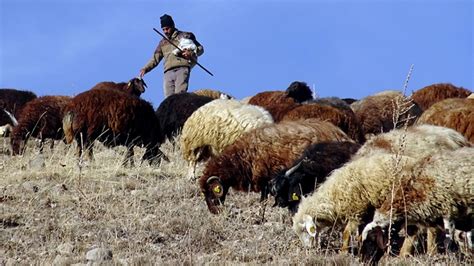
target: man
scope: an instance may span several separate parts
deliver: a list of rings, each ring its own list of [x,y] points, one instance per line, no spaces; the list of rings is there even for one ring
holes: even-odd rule
[[[164,80],[163,84],[165,98],[173,94],[187,91],[191,68],[194,66],[198,56],[202,55],[204,51],[203,47],[196,39],[193,33],[180,31],[176,28],[173,20],[171,16],[165,14],[160,17],[161,27],[166,37],[176,45],[179,46],[181,39],[190,40],[195,44],[196,49],[194,50],[183,48],[181,53],[173,50],[177,49],[165,39],[162,39],[159,43],[152,57],[149,61],[140,71],[139,77],[142,77],[157,66],[163,58],[164,60]]]

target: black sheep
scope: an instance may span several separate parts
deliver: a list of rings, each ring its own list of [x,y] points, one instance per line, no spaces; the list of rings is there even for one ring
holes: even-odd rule
[[[354,153],[360,148],[360,144],[349,142],[321,142],[312,145],[306,148],[302,156],[294,162],[293,167],[280,172],[275,179],[270,180],[270,192],[275,198],[275,206],[288,207],[291,213],[295,213],[302,196],[305,196],[314,191],[316,185],[324,182],[331,171],[340,167],[349,160]]]
[[[198,95],[193,93],[177,93],[179,94],[174,94],[166,98],[160,105],[157,109],[155,113],[158,119],[162,134],[165,138],[172,139],[172,137],[180,132],[183,126],[186,121],[192,114],[195,111],[200,107],[215,99],[210,97]],[[160,141],[162,142],[166,141],[164,139]]]

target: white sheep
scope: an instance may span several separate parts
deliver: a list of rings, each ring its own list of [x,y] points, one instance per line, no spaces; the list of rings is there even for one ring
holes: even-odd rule
[[[366,212],[369,200],[363,196],[371,197],[371,206],[378,207],[386,194],[379,191],[388,191],[396,177],[400,178],[418,162],[422,161],[426,157],[439,152],[454,150],[466,146],[470,146],[469,142],[459,133],[449,128],[427,125],[413,126],[406,130],[402,129],[393,130],[373,137],[366,142],[346,165],[332,173],[327,180],[310,198],[314,208],[319,208],[338,214],[332,219],[321,217],[320,228],[325,218],[329,222],[326,226],[335,222],[347,223],[343,238],[343,251],[348,248],[350,234],[356,230],[362,216]],[[302,223],[308,225],[309,218],[316,217],[320,219],[319,215],[310,209],[310,212],[316,214],[309,217],[303,217],[294,219],[295,230],[306,245],[311,237],[314,237],[314,233],[309,234],[298,233],[300,228],[297,224]],[[394,165],[393,161],[397,154],[401,160],[399,166]],[[400,177],[394,176],[393,170],[400,166]],[[330,194],[332,203],[326,206],[325,203],[329,197],[324,194]],[[364,184],[370,182],[378,185],[368,190],[372,185]],[[304,209],[300,215],[305,216]],[[355,188],[355,192],[350,189]]]
[[[451,237],[455,236],[454,220],[461,217],[465,219],[465,217],[469,217],[474,214],[474,148],[467,147],[451,151],[436,154],[428,158],[421,163],[416,165],[411,177],[402,181],[400,186],[396,190],[393,197],[387,197],[385,200],[375,212],[373,221],[364,228],[362,235],[362,240],[365,241],[369,232],[373,229],[378,226],[384,229],[389,226],[390,222],[394,223],[403,219],[409,224],[429,226],[435,223],[437,219],[443,218],[445,228]],[[428,247],[434,247],[436,243],[428,243]]]
[[[206,104],[194,112],[185,122],[180,139],[181,147],[184,159],[190,163],[190,169],[189,178],[194,178],[194,170],[197,162],[216,156],[221,153],[224,148],[232,143],[244,133],[256,128],[273,123],[273,118],[266,110],[261,107],[241,103],[235,100],[217,99]]]
[[[340,168],[333,171],[324,183],[310,196],[303,199],[300,204],[297,212],[293,218],[293,228],[305,246],[310,247],[317,234],[322,230],[336,225],[341,226],[347,225],[343,234],[343,243],[342,250],[347,252],[351,233],[356,231],[364,216],[370,206],[379,207],[384,200],[386,195],[390,195],[392,184],[398,179],[403,179],[417,161],[411,157],[382,153],[378,153],[371,156],[364,157],[351,161]]]
[[[186,38],[181,38],[179,42],[178,46],[180,49],[177,48],[172,51],[173,54],[177,56],[177,55],[181,53],[182,50],[189,50],[193,52],[194,53],[196,53],[197,49],[197,47],[193,40]]]
[[[471,145],[467,139],[460,133],[452,129],[444,127],[424,124],[401,129],[395,129],[388,132],[373,136],[367,140],[354,156],[354,158],[358,158],[379,152],[386,153],[400,154],[417,158],[422,159],[432,154],[436,150],[454,150],[462,147]]]

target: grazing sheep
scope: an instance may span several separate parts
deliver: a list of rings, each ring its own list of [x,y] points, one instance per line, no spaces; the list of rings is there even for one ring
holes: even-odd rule
[[[400,185],[396,187],[393,197],[387,197],[375,212],[373,221],[364,228],[362,235],[362,242],[369,242],[368,236],[373,235],[375,231],[385,230],[391,222],[405,221],[411,224],[420,224],[426,226],[432,226],[438,223],[438,220],[443,220],[445,228],[452,238],[455,234],[455,220],[466,217],[470,220],[469,228],[463,228],[467,231],[473,229],[474,225],[472,221],[474,206],[474,181],[473,177],[474,169],[474,147],[465,147],[455,150],[436,154],[426,159],[415,167],[410,178],[401,181]],[[374,245],[381,249],[385,249],[379,243],[386,243],[385,239]],[[435,247],[436,243],[428,243],[428,247]],[[428,242],[435,240],[428,238]]]
[[[42,151],[44,142],[47,139],[52,139],[51,149],[54,144],[54,140],[59,140],[63,138],[62,124],[63,112],[65,107],[69,102],[71,98],[66,96],[43,96],[30,101],[26,103],[18,119],[18,124],[13,127],[10,140],[12,149],[12,154],[15,155],[23,154],[27,141],[30,136],[40,139],[40,151]]]
[[[93,87],[90,89],[103,89],[105,88],[110,89],[114,89],[119,90],[138,97],[143,93],[145,92],[145,88],[147,88],[146,84],[142,78],[133,78],[128,82],[123,82],[119,83],[111,82],[102,82],[98,83]]]
[[[355,102],[359,100],[352,98],[342,98],[342,100],[348,104],[349,105],[350,105]]]
[[[472,92],[462,87],[457,87],[451,84],[447,83],[439,83],[437,84],[433,84],[422,88],[414,92],[411,96],[414,102],[416,102],[421,109],[423,111],[427,110],[431,106],[436,103],[445,99],[450,98],[464,98],[468,97]]]
[[[128,149],[124,164],[128,162],[133,166],[133,147],[136,145],[146,145],[146,150],[141,161],[146,160],[152,163],[163,154],[159,149],[159,140],[163,139],[160,130],[157,117],[155,115],[152,105],[144,100],[126,93],[118,90],[102,89],[94,89],[79,94],[73,98],[67,107],[63,121],[63,127],[67,143],[71,143],[75,138],[78,145],[77,156],[81,156],[85,147],[88,151],[88,155],[92,159],[93,151],[92,151],[94,139],[102,142],[107,146],[125,145]]]
[[[38,97],[33,93],[34,92],[12,89],[0,89],[0,109],[3,109],[7,111],[15,117],[19,117],[22,109],[26,103]],[[0,113],[0,126],[8,125],[12,126],[11,117],[2,111]]]
[[[287,97],[293,98],[296,102],[300,103],[313,99],[313,93],[309,87],[305,82],[295,81],[293,81],[286,90]]]
[[[352,155],[360,148],[360,144],[349,142],[321,142],[312,145],[306,148],[302,156],[293,163],[290,169],[286,169],[279,173],[275,178],[270,181],[270,192],[275,198],[275,206],[288,207],[289,211],[294,214],[302,197],[312,193],[315,188],[325,181],[330,172],[340,167],[349,160]]]
[[[291,83],[285,92],[281,91],[268,91],[259,93],[254,96],[250,98],[249,103],[255,105],[260,106],[266,109],[272,116],[275,122],[279,122],[285,113],[297,106],[301,103],[313,99],[311,89],[303,82],[296,82]]]
[[[248,191],[261,192],[261,200],[265,199],[268,194],[268,182],[280,171],[290,166],[293,161],[300,156],[306,147],[312,143],[323,141],[351,141],[349,137],[333,124],[315,119],[294,121],[286,121],[256,129],[245,134],[224,150],[221,155],[209,161],[199,181],[201,189],[204,195],[209,211],[215,214],[219,212],[219,204],[224,203],[227,193],[230,187],[238,191]]]
[[[454,150],[466,146],[470,146],[470,144],[464,136],[454,130],[444,127],[429,125],[417,125],[403,129],[395,129],[386,133],[380,134],[372,137],[359,149],[354,158],[358,158],[370,155],[376,153],[385,153],[400,154],[419,159],[422,159],[438,151],[445,150],[445,151]]]
[[[330,122],[342,129],[346,134],[354,140],[359,143],[363,143],[365,140],[362,130],[358,121],[354,113],[350,109],[346,110],[330,106],[332,105],[314,104],[304,104],[295,107],[285,113],[281,119],[281,121],[288,120],[306,119],[311,118],[316,118],[321,120]]]
[[[378,135],[369,140],[363,145],[346,165],[334,171],[320,187],[308,198],[308,202],[314,206],[306,206],[307,210],[302,209],[304,200],[299,204],[298,216],[294,220],[294,228],[305,245],[309,245],[316,233],[310,231],[306,232],[302,229],[310,229],[310,227],[300,227],[301,223],[308,226],[313,223],[312,218],[319,219],[317,229],[326,227],[335,223],[341,224],[347,224],[343,239],[343,251],[347,250],[351,233],[355,232],[369,206],[376,208],[380,206],[389,187],[396,178],[406,175],[406,171],[412,169],[410,166],[433,154],[446,151],[454,150],[470,145],[468,141],[459,133],[451,129],[427,125],[423,125],[409,128],[405,131],[401,129]],[[401,164],[396,168],[395,163],[398,156]],[[401,172],[393,172],[397,168]],[[351,196],[354,203],[351,205]],[[329,195],[329,198],[322,200]]]
[[[159,121],[159,123],[163,136],[171,140],[173,136],[179,133],[187,119],[192,115],[192,113],[202,106],[212,101],[214,99],[207,96],[203,96],[192,93],[180,93],[171,95],[162,101],[160,105],[157,109],[155,113]],[[163,139],[160,143],[164,142]]]
[[[462,134],[472,143],[474,143],[474,99],[464,98],[451,98],[449,99],[443,100],[434,104],[423,113],[418,119],[416,123],[419,124],[428,124],[442,126],[454,129]]]
[[[359,101],[352,103],[351,107],[361,124],[362,130],[365,136],[375,135],[380,133],[387,132],[394,128],[398,128],[406,124],[411,126],[422,111],[415,103],[413,103],[400,92],[394,91],[384,91],[372,96],[369,96]]]
[[[290,110],[294,108],[299,105],[293,98],[287,97],[286,93],[281,91],[268,91],[262,92],[257,94],[251,98],[248,102],[250,104],[263,107],[271,114],[275,122],[279,122],[286,113]]]
[[[297,212],[293,218],[293,229],[305,246],[311,247],[316,236],[324,229],[344,226],[342,251],[348,251],[350,237],[364,221],[370,208],[378,208],[391,192],[392,184],[399,179],[403,179],[417,161],[409,156],[396,156],[392,154],[377,153],[373,155],[350,161],[342,167],[333,171],[311,196],[302,199]]]
[[[231,100],[217,99],[206,104],[194,112],[186,121],[183,127],[180,139],[181,147],[184,159],[188,161],[190,165],[188,177],[194,179],[194,170],[197,162],[219,155],[225,147],[231,144],[244,133],[256,128],[273,123],[273,119],[267,111],[260,107],[241,103],[235,100]]]
[[[234,97],[228,94],[217,90],[207,89],[201,89],[199,90],[193,91],[192,93],[203,96],[209,97],[213,99],[235,99]]]
[[[345,110],[349,111],[353,113],[351,107],[348,103],[341,99],[337,97],[324,97],[322,98],[318,98],[304,102],[304,104],[316,104],[329,106],[337,108],[341,110]]]

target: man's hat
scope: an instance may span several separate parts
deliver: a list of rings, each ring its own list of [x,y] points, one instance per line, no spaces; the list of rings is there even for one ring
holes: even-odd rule
[[[164,15],[160,17],[161,27],[161,28],[168,27],[174,28],[175,26],[174,22],[171,16],[164,14]]]

